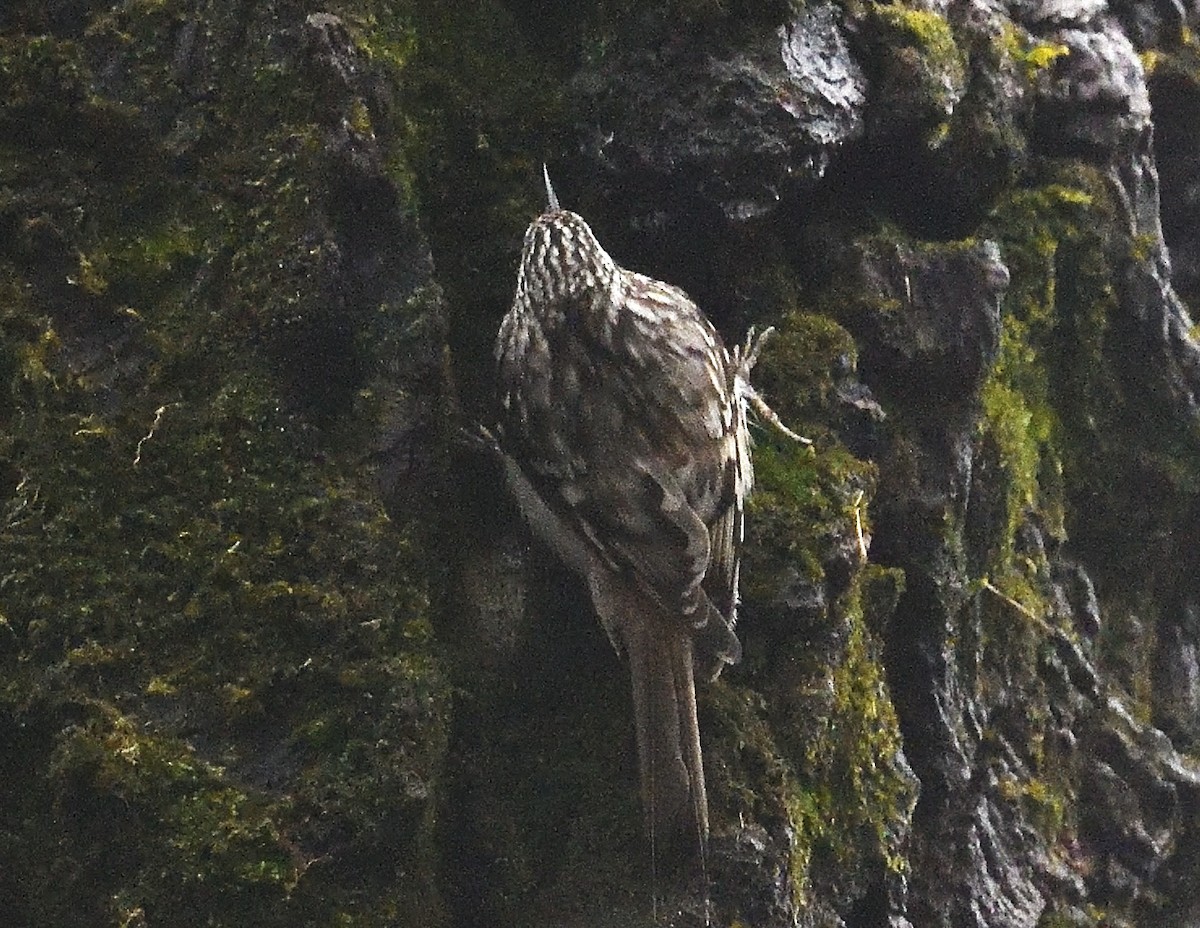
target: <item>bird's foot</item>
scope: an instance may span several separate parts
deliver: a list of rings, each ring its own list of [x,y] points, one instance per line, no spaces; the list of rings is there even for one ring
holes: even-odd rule
[[[738,378],[741,382],[745,397],[758,416],[793,441],[808,445],[812,445],[812,440],[802,436],[787,427],[750,382],[750,376],[767,341],[776,331],[774,327],[766,327],[760,334],[752,325],[747,332],[744,344],[737,349],[736,356],[738,368]]]

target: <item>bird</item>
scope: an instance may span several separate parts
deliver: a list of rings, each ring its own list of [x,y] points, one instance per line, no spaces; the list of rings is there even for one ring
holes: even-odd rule
[[[794,439],[807,441],[786,428],[750,384],[750,375],[770,328],[728,351],[718,331],[683,289],[618,266],[580,215],[561,207],[544,165],[547,206],[526,229],[513,301],[500,326],[495,346],[500,406],[499,437],[495,439],[509,490],[534,534],[586,583],[599,622],[630,670],[642,805],[651,842],[693,845],[703,854],[709,838],[709,814],[697,713],[696,678],[715,680],[725,665],[738,662],[742,649],[735,631],[746,501],[754,480],[746,409],[750,406]]]

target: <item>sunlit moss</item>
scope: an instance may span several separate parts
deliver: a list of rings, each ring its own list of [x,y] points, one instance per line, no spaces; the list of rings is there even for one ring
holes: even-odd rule
[[[854,370],[857,353],[852,337],[831,318],[798,312],[781,320],[778,334],[764,354],[756,381],[786,422],[817,437],[812,449],[775,436],[767,426],[755,449],[756,490],[749,507],[750,536],[743,585],[747,608],[771,599],[783,585],[798,583],[812,591],[834,590],[835,601],[818,605],[824,592],[814,593],[811,635],[830,636],[814,653],[794,653],[796,630],[784,634],[775,660],[791,660],[778,682],[772,679],[772,659],[757,658],[770,724],[764,725],[753,699],[739,703],[738,733],[753,743],[771,773],[759,778],[754,801],[738,791],[735,806],[748,802],[759,817],[773,808],[784,811],[791,827],[789,874],[796,903],[802,910],[812,897],[814,868],[860,874],[879,865],[900,873],[906,865],[900,841],[912,806],[912,783],[897,763],[901,735],[888,692],[874,628],[882,627],[904,585],[901,573],[862,564],[870,528],[869,505],[876,478],[875,466],[853,456],[820,425],[838,380]],[[828,577],[830,565],[847,556],[854,561],[847,589]]]
[[[1021,322],[1009,317],[1002,330],[999,356],[983,388],[981,396],[983,414],[979,428],[995,445],[1005,481],[1007,514],[1004,549],[1010,555],[1012,541],[1020,525],[1042,504],[1056,515],[1049,526],[1061,539],[1065,530],[1061,522],[1062,500],[1043,497],[1042,476],[1046,468],[1061,472],[1061,464],[1055,444],[1057,417],[1049,403],[1046,377],[1033,350],[1023,338]]]
[[[803,905],[811,884],[810,871],[817,857],[831,857],[832,866],[852,870],[878,860],[889,871],[901,873],[908,869],[902,842],[915,801],[914,783],[898,763],[901,739],[897,718],[885,682],[878,641],[871,635],[863,610],[862,590],[887,573],[870,567],[837,604],[838,619],[846,623],[846,642],[840,656],[819,685],[829,688],[829,703],[819,719],[806,728],[807,737],[799,756],[788,757],[797,777],[783,799],[794,833],[790,874],[796,899]]]
[[[1041,70],[1049,66],[1056,60],[1070,53],[1069,48],[1061,43],[1037,43],[1032,46],[1025,55],[1025,60],[1032,69]]]
[[[1006,526],[995,564],[1002,565],[1012,556],[1013,539],[1022,523],[1033,515],[1059,541],[1066,538],[1063,462],[1069,457],[1069,434],[1063,430],[1060,409],[1066,399],[1056,366],[1057,334],[1065,324],[1060,286],[1065,250],[1076,252],[1082,240],[1095,234],[1095,214],[1107,210],[1104,180],[1094,175],[1080,175],[1077,187],[1052,182],[1042,187],[1014,190],[998,206],[992,221],[1013,281],[1006,296],[999,354],[983,387],[980,434],[992,443],[1004,476]],[[1103,319],[1088,322],[1087,343],[1098,344],[1103,335]]]
[[[1040,72],[1054,64],[1054,62],[1070,53],[1069,47],[1061,43],[1038,40],[1011,22],[1005,21],[1002,26],[998,37],[1006,55],[1020,66],[1025,80],[1031,82],[1035,80]]]
[[[883,78],[891,94],[913,109],[913,116],[927,126],[927,144],[934,145],[939,137],[944,139],[950,130],[946,124],[964,92],[966,79],[966,59],[946,18],[933,11],[909,7],[899,3],[869,3],[866,8],[868,19],[878,36]]]
[[[418,48],[418,38],[404,3],[390,3],[368,0],[360,3],[335,3],[334,8],[347,17],[358,48],[372,61],[386,65],[397,76],[411,61]]]

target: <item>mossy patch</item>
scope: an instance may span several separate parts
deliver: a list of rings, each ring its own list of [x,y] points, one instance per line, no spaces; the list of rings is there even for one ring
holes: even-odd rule
[[[1132,482],[1147,483],[1147,467],[1187,496],[1194,471],[1182,462],[1188,435],[1138,420],[1132,392],[1153,390],[1129,365],[1129,350],[1138,340],[1120,307],[1121,269],[1150,258],[1155,244],[1131,235],[1113,200],[1111,181],[1099,172],[1079,165],[1042,165],[1035,183],[1011,190],[1001,199],[985,230],[999,242],[1012,282],[1005,298],[1000,352],[984,386],[978,434],[986,476],[1004,495],[1003,510],[973,586],[980,620],[979,689],[992,710],[983,745],[995,744],[998,800],[1016,804],[1054,852],[1068,854],[1078,828],[1077,800],[1080,790],[1072,752],[1056,734],[1053,683],[1062,672],[1055,649],[1089,629],[1071,624],[1056,596],[1051,559],[1065,547],[1084,559],[1095,578],[1105,618],[1095,650],[1099,663],[1123,689],[1136,716],[1149,719],[1158,569],[1147,562],[1144,543],[1134,539],[1148,528],[1145,511],[1129,511],[1116,487]],[[1022,763],[1009,763],[1014,749]],[[1127,582],[1143,592],[1130,595]]]
[[[1003,536],[997,558],[1003,562],[1011,557],[1013,541],[1019,528],[1032,513],[1038,512],[1051,536],[1061,541],[1065,536],[1062,490],[1062,464],[1056,440],[1057,416],[1049,403],[1047,379],[1024,335],[1022,323],[1010,316],[1006,319],[1001,338],[1000,354],[983,388],[981,396],[983,416],[980,421],[981,435],[994,446],[1002,471],[1006,497]]]
[[[902,842],[916,798],[913,781],[900,764],[901,739],[898,722],[887,688],[878,640],[869,630],[863,607],[862,590],[879,582],[894,583],[895,576],[882,568],[871,567],[837,604],[837,610],[848,628],[843,659],[831,669],[828,683],[832,696],[831,710],[814,739],[810,737],[803,746],[804,761],[799,767],[809,800],[799,807],[803,814],[792,824],[815,845],[833,857],[824,865],[836,869],[861,864],[862,858],[881,862],[887,870],[899,873],[907,868]],[[806,881],[807,873],[793,872],[793,880]]]
[[[878,53],[878,80],[882,91],[873,104],[885,112],[892,107],[904,111],[909,130],[920,126],[924,131],[926,144],[935,148],[949,133],[948,123],[965,90],[967,73],[965,56],[958,46],[949,22],[937,12],[909,7],[899,3],[868,3],[865,8],[865,18]],[[895,114],[886,114],[879,117],[891,121]]]
[[[298,4],[268,3],[245,17],[206,12],[200,27],[180,4],[167,1],[106,8],[72,39],[7,35],[0,42],[0,71],[21,99],[2,115],[0,287],[0,543],[7,557],[0,597],[0,728],[19,750],[2,767],[11,790],[0,807],[5,872],[0,877],[0,907],[24,924],[329,924],[436,923],[443,917],[433,877],[433,801],[446,741],[450,692],[432,630],[428,569],[421,540],[392,526],[383,511],[371,452],[381,431],[399,332],[427,311],[426,297],[393,289],[373,302],[319,290],[321,281],[344,280],[345,230],[329,192],[328,114],[317,107],[310,66],[295,50],[306,21]],[[397,114],[369,93],[344,101],[351,133],[394,134]],[[389,11],[347,2],[354,29],[394,28]]]
[[[9,462],[24,482],[11,503],[3,536],[10,563],[4,601],[15,643],[4,700],[9,711],[46,713],[46,701],[70,694],[87,704],[125,707],[113,735],[83,734],[59,747],[65,758],[84,748],[109,772],[78,800],[101,805],[132,752],[150,752],[137,771],[141,815],[162,820],[176,857],[140,856],[108,884],[38,885],[33,899],[52,909],[60,892],[86,893],[105,888],[134,905],[149,900],[184,924],[188,896],[175,881],[201,880],[208,893],[198,910],[213,913],[224,896],[244,914],[279,906],[300,882],[298,858],[328,857],[330,867],[356,847],[372,846],[418,873],[432,840],[424,817],[443,744],[442,720],[447,694],[432,647],[416,552],[388,527],[367,474],[353,475],[348,455],[336,468],[292,457],[305,444],[256,382],[228,383],[220,393],[97,429],[95,415],[72,412],[88,395],[77,388],[44,386],[42,412],[58,410],[51,419],[21,417]],[[168,750],[184,760],[160,760],[172,736],[131,734],[145,724],[203,736],[204,754],[192,756],[181,741]],[[219,887],[254,882],[260,875],[275,888],[250,900]],[[146,840],[133,823],[127,836],[96,833],[87,846],[103,856],[108,840]],[[201,855],[218,875],[189,877],[188,855]],[[181,770],[188,774],[186,797],[177,797],[169,778]],[[387,822],[399,816],[417,830],[387,834]],[[243,834],[240,815],[257,808],[254,834]],[[33,778],[23,788],[35,797],[50,785]],[[158,800],[184,803],[177,813],[155,806]],[[411,883],[396,888],[397,897],[418,888]],[[203,849],[216,840],[221,853]]]
[[[1060,43],[1035,39],[1023,30],[1011,23],[1004,23],[999,37],[1006,53],[1021,66],[1024,78],[1031,83],[1047,68],[1052,66],[1054,62],[1070,53],[1069,47]]]
[[[753,375],[756,388],[776,406],[781,418],[802,432],[807,423],[828,410],[839,383],[854,372],[857,365],[857,347],[852,336],[832,318],[821,314],[792,311],[777,320],[762,363]]]
[[[1062,424],[1063,411],[1073,398],[1064,395],[1057,355],[1064,324],[1059,290],[1064,256],[1103,248],[1096,229],[1102,228],[1109,195],[1102,177],[1082,173],[1074,185],[1051,183],[1039,188],[1016,189],[1000,203],[991,221],[1013,281],[1005,297],[1000,352],[984,386],[980,436],[994,448],[1006,489],[1005,531],[994,554],[996,564],[1008,563],[1013,554],[1012,542],[1021,523],[1033,516],[1058,542],[1066,539],[1064,483],[1064,462],[1074,449]],[[1101,305],[1089,310],[1091,330],[1080,347],[1099,344],[1105,325]],[[1109,283],[1101,280],[1100,287],[1112,297]]]
[[[873,596],[885,587],[896,591],[897,573],[871,567],[862,572],[830,611],[837,641],[821,662],[810,660],[799,643],[786,646],[770,668],[760,667],[754,678],[761,695],[735,684],[716,686],[709,698],[705,734],[719,762],[710,779],[722,813],[761,822],[787,821],[792,902],[802,912],[819,895],[862,892],[867,885],[884,883],[907,868],[902,845],[915,799],[914,784],[900,757],[901,737],[884,677],[879,645],[863,606],[868,602],[889,612],[895,601]]]
[[[1171,536],[1175,521],[1191,511],[1197,490],[1196,431],[1164,416],[1144,414],[1146,397],[1156,397],[1149,409],[1166,400],[1154,376],[1156,361],[1135,359],[1147,343],[1134,318],[1119,311],[1123,273],[1146,258],[1147,242],[1129,233],[1114,207],[1107,178],[1075,168],[1070,179],[1051,171],[1044,186],[1018,191],[997,212],[998,229],[1015,282],[1006,304],[1007,363],[997,366],[992,395],[990,434],[1011,463],[1009,493],[1018,495],[1030,518],[1082,555],[1093,574],[1106,618],[1100,630],[1098,656],[1103,666],[1122,684],[1140,715],[1147,718],[1154,700],[1153,667],[1159,597],[1170,597],[1178,558],[1154,540]],[[998,558],[990,570],[997,584],[1006,573],[1045,595],[1045,570],[1025,557]],[[1138,485],[1137,504],[1129,505],[1125,488]],[[1028,416],[1029,428],[1019,430],[1017,416]]]
[[[912,781],[900,760],[900,731],[884,678],[878,635],[903,587],[903,573],[864,564],[870,532],[869,506],[876,480],[875,466],[853,456],[821,424],[836,384],[854,370],[856,352],[850,334],[826,316],[796,312],[781,321],[777,337],[764,354],[757,382],[786,421],[815,435],[815,447],[796,446],[766,430],[755,448],[756,489],[748,510],[749,537],[743,586],[748,621],[746,666],[756,692],[741,690],[732,671],[730,690],[718,689],[720,714],[710,722],[719,758],[741,758],[751,769],[723,765],[714,790],[729,811],[768,821],[783,816],[789,824],[791,896],[800,910],[825,893],[855,892],[905,870],[902,842],[914,798]],[[768,607],[789,617],[754,620]],[[736,750],[722,742],[736,733],[743,746]]]

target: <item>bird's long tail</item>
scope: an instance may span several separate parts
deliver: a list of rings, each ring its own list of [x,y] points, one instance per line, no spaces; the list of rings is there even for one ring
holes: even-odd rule
[[[703,856],[706,849],[708,832],[708,811],[697,714],[691,637],[683,630],[668,629],[651,620],[630,624],[626,640],[632,682],[642,799],[649,834],[656,851],[672,846],[696,845]]]

